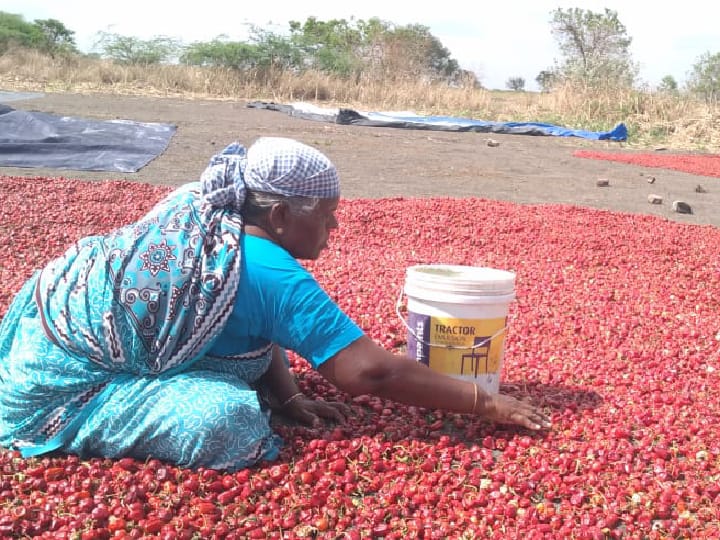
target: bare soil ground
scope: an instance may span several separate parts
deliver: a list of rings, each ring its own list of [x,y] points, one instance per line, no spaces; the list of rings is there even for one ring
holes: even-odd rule
[[[247,108],[245,101],[216,101],[112,95],[85,95],[60,93],[10,104],[17,109],[96,119],[122,119],[176,124],[178,129],[165,152],[138,172],[131,174],[43,169],[0,168],[0,174],[9,176],[56,177],[96,180],[122,179],[157,184],[177,185],[197,179],[212,155],[234,139],[248,145],[259,136],[288,136],[317,147],[329,156],[341,173],[343,196],[349,198],[420,197],[477,197],[526,204],[569,204],[623,212],[650,214],[685,223],[720,226],[720,179],[668,170],[572,157],[573,151],[579,148],[614,151],[625,151],[622,144],[573,138],[431,131],[337,125],[295,118],[280,112]],[[677,214],[671,208],[672,202],[679,199],[687,202],[693,207],[693,215]],[[652,205],[647,201],[650,194],[663,196],[663,205]],[[608,179],[608,187],[597,187],[598,179]],[[500,142],[499,146],[487,146],[488,138]],[[704,193],[695,192],[699,184],[705,189]],[[647,180],[651,175],[657,179],[651,185]]]

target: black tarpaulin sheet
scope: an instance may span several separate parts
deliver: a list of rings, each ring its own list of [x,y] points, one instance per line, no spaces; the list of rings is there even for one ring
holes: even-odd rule
[[[624,123],[618,123],[612,131],[602,132],[574,129],[538,122],[498,122],[446,116],[421,116],[409,111],[390,112],[364,112],[346,108],[332,109],[325,109],[306,103],[282,104],[255,101],[248,103],[246,107],[272,110],[286,113],[299,118],[348,125],[403,128],[408,129],[511,134],[522,135],[541,135],[584,138],[598,140],[626,141],[628,133]]]
[[[38,168],[135,173],[164,151],[176,130],[175,125],[156,123],[144,123],[127,120],[116,120],[102,121],[19,110],[0,104],[0,167]]]

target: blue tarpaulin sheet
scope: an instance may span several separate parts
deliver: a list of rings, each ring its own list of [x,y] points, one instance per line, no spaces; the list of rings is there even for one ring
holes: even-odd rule
[[[266,102],[252,102],[247,104],[248,107],[280,111],[301,118],[350,125],[450,131],[468,131],[494,133],[575,137],[597,140],[627,141],[627,128],[622,122],[610,131],[602,132],[574,129],[538,122],[497,122],[447,116],[420,116],[408,111],[394,112],[363,112],[347,108],[331,109],[320,108],[307,103],[281,104]]]
[[[19,110],[0,104],[0,167],[39,168],[97,171],[136,172],[165,151],[176,129],[174,125],[155,123],[144,123],[127,120],[117,120],[101,121]]]

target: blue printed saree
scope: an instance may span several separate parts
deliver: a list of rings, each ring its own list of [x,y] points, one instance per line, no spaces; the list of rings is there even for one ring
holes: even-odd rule
[[[234,358],[209,358],[206,353],[224,326],[235,302],[240,276],[242,223],[236,213],[214,207],[203,200],[198,183],[176,190],[139,221],[108,234],[84,238],[29,279],[14,300],[0,326],[0,445],[19,449],[25,457],[58,449],[88,455],[144,457],[151,456],[188,466],[237,469],[277,456],[279,441],[269,428],[268,417],[251,385],[264,373],[270,362],[271,346]]]

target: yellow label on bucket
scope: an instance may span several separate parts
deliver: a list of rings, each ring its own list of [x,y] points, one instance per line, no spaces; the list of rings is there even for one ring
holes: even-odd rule
[[[492,337],[506,326],[506,318],[484,319],[463,319],[430,317],[427,340],[430,346],[428,352],[429,367],[438,372],[450,375],[460,375],[477,377],[482,374],[496,373],[500,371],[505,333],[501,332],[496,337]]]

